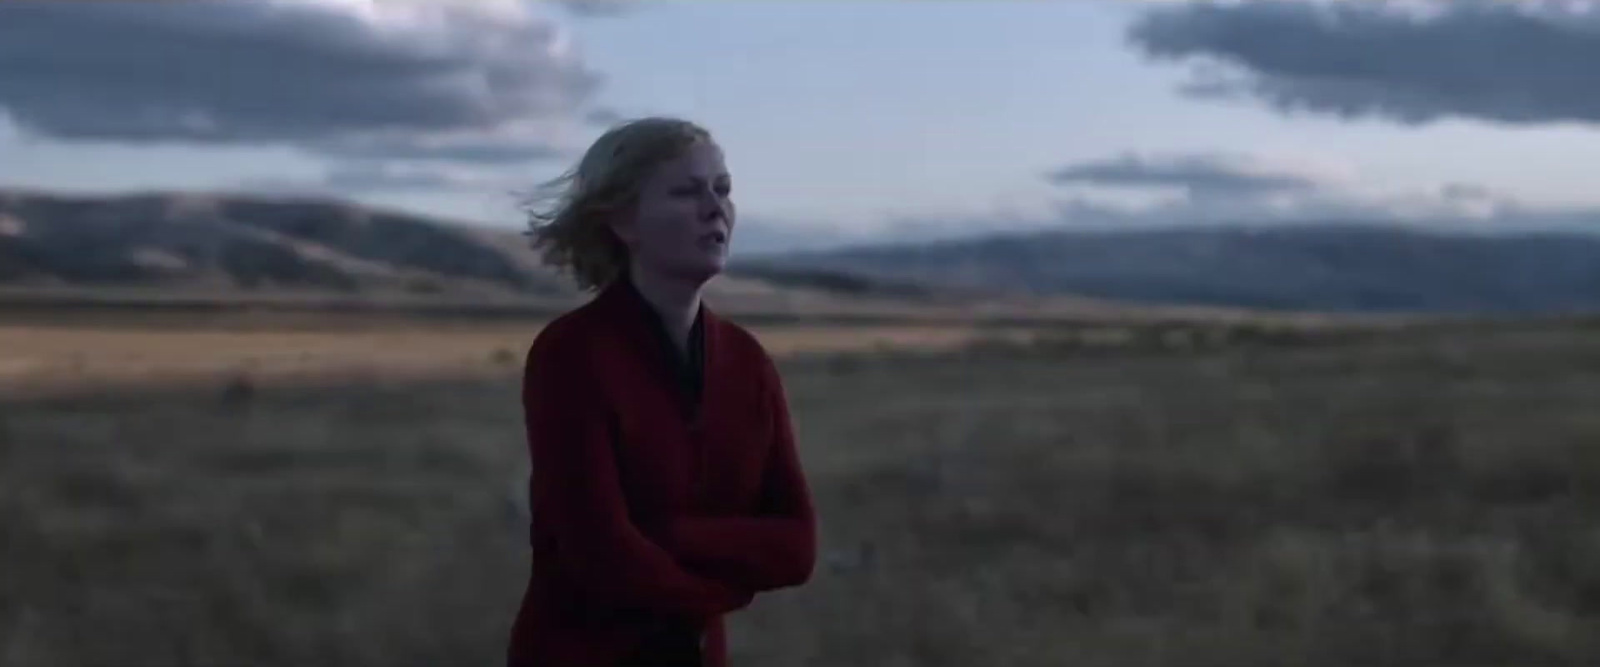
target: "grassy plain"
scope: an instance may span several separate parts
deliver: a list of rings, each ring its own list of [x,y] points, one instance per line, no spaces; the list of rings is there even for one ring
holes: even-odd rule
[[[1575,324],[1329,337],[1049,333],[1030,345],[992,340],[954,350],[784,346],[780,329],[763,332],[780,353],[822,522],[824,560],[810,586],[767,597],[733,619],[735,664],[773,666],[1595,665],[1600,655],[1600,329]],[[149,363],[215,353],[230,373],[262,372],[266,359],[311,354],[311,366],[379,349],[381,341],[502,370],[447,380],[384,374],[329,379],[322,387],[206,382],[129,392],[13,396],[0,408],[0,666],[240,665],[496,665],[526,569],[525,535],[514,491],[524,456],[513,375],[528,329],[484,327],[434,331],[431,349],[391,329],[213,343],[206,330],[108,331],[87,347],[62,329],[47,337],[1,332],[0,353],[34,359],[89,349],[172,355]],[[861,332],[842,329],[814,335],[858,342]],[[372,369],[399,362],[374,356]]]
[[[368,321],[359,325],[274,317],[260,321],[232,318],[225,321],[113,323],[96,322],[0,324],[0,396],[72,395],[86,390],[141,389],[152,386],[208,386],[239,379],[258,384],[298,384],[361,380],[387,382],[469,377],[495,377],[520,369],[523,354],[542,325],[537,319],[495,323],[473,322]],[[1011,330],[944,324],[882,324],[850,326],[819,324],[777,324],[753,327],[775,354],[893,349],[947,349],[1005,334]]]

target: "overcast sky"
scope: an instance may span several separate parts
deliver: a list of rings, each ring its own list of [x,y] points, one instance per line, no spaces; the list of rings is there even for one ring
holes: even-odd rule
[[[1417,2],[1271,0],[1219,3],[1117,0],[870,2],[760,1],[536,3],[519,0],[265,0],[210,2],[8,2],[0,3],[0,185],[91,191],[174,189],[319,193],[494,224],[520,225],[512,192],[558,173],[609,121],[642,114],[680,114],[708,124],[727,149],[742,217],[770,243],[892,231],[903,234],[1020,228],[1348,218],[1398,219],[1492,228],[1587,224],[1600,202],[1600,2],[1479,1]]]

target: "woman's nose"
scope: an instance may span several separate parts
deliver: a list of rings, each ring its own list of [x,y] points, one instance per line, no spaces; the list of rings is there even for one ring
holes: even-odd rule
[[[722,198],[714,192],[708,191],[700,197],[701,206],[700,208],[701,218],[705,220],[709,220],[717,218],[726,218],[726,208]]]

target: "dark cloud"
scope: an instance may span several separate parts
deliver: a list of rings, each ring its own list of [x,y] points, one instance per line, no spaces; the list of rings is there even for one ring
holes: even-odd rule
[[[475,0],[471,2],[383,2],[372,0],[205,0],[182,2],[52,2],[26,0],[0,3],[0,104],[23,133],[67,140],[292,145],[316,152],[499,161],[548,155],[563,123],[580,123],[601,80],[571,49],[568,37],[539,5],[525,0]]]
[[[1127,33],[1131,43],[1152,59],[1195,63],[1196,75],[1183,90],[1198,97],[1254,98],[1285,112],[1308,111],[1350,118],[1379,117],[1406,123],[1420,123],[1453,117],[1511,123],[1600,122],[1600,86],[1595,86],[1594,63],[1600,62],[1600,7],[1591,2],[1460,0],[1427,3],[1374,0],[1258,0],[1242,2],[1192,2],[1149,9]]]
[[[1179,188],[1191,196],[1246,196],[1307,191],[1319,188],[1319,181],[1310,175],[1294,173],[1247,156],[1217,153],[1190,155],[1148,156],[1128,153],[1116,157],[1073,164],[1051,172],[1045,177],[1055,184],[1079,184],[1122,187],[1156,187]]]

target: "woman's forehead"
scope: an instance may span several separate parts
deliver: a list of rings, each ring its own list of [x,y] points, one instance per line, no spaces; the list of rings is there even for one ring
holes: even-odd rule
[[[688,147],[679,155],[663,163],[658,173],[664,176],[675,178],[685,178],[712,179],[729,176],[722,150],[714,142],[700,141]]]

